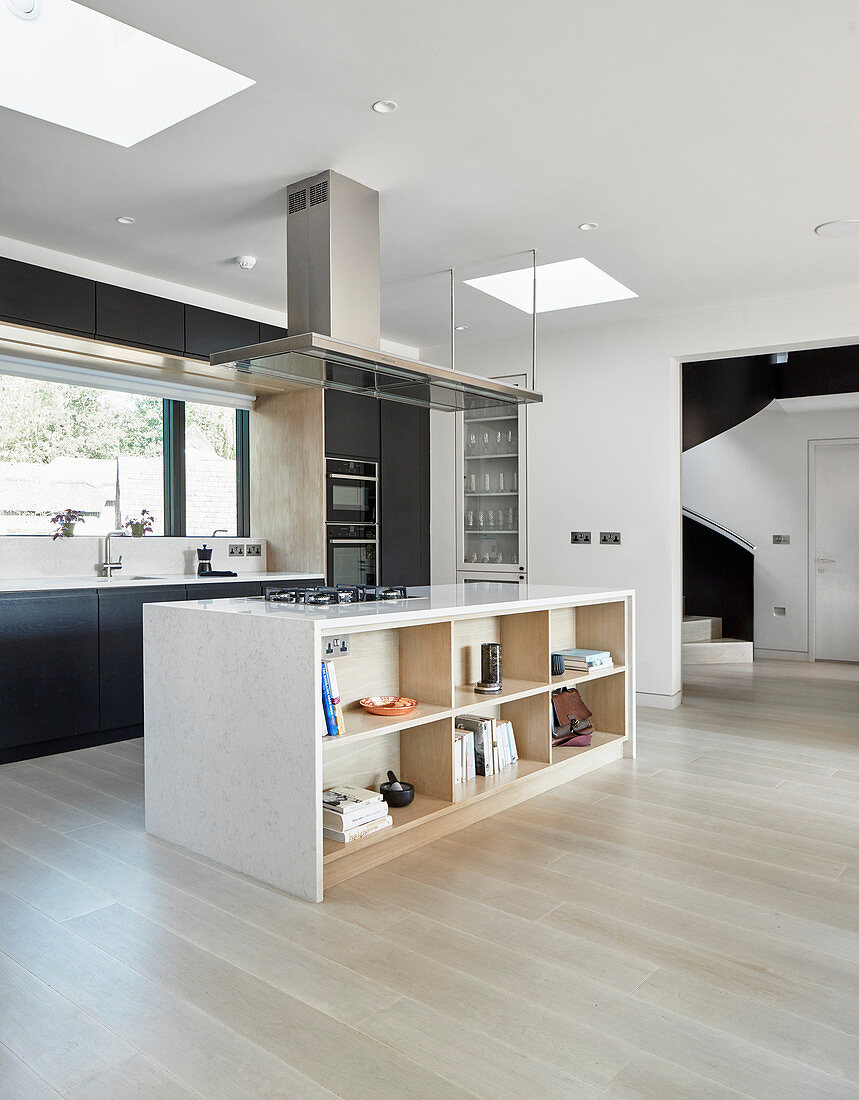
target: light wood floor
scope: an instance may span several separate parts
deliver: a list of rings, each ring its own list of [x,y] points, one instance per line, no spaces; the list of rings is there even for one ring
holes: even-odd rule
[[[134,742],[0,768],[0,1096],[17,1100],[104,1098],[408,1097],[613,1098],[814,1098],[859,1096],[859,829],[859,668],[852,666],[763,663],[688,670],[685,705],[675,712],[641,711],[639,761],[624,761],[333,889],[320,907],[296,901],[146,837],[142,829],[142,745]]]

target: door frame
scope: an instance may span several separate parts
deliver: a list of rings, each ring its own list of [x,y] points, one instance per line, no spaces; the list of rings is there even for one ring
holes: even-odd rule
[[[816,548],[816,475],[817,453],[820,448],[853,445],[859,445],[859,438],[854,437],[812,439],[808,440],[808,512],[807,527],[808,531],[807,548],[808,582],[808,660],[812,662],[816,660],[816,597],[817,577]]]

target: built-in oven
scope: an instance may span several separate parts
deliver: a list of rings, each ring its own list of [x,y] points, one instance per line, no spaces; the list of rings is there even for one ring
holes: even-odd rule
[[[377,466],[376,462],[328,458],[326,464],[326,519],[328,524],[375,524],[377,520],[377,497],[378,487]]]
[[[375,585],[379,583],[377,529],[375,525],[335,524],[329,523],[326,528],[327,581],[328,585]]]

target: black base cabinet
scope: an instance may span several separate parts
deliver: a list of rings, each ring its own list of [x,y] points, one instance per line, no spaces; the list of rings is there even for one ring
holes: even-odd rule
[[[98,628],[98,597],[95,591],[27,596],[0,596],[0,762],[4,750],[59,738],[73,738],[99,729]]]
[[[143,721],[143,606],[147,603],[182,601],[187,597],[184,585],[160,588],[130,589],[99,593],[99,731],[105,731],[141,725]]]
[[[241,581],[204,584],[93,590],[13,596],[0,595],[0,764],[138,737],[143,733],[143,606],[148,603],[257,596],[262,594],[263,581]],[[321,576],[307,580],[266,580],[265,585],[303,587],[324,582]]]

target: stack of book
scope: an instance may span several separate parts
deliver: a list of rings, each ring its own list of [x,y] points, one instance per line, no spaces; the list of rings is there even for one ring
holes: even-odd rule
[[[566,671],[579,671],[587,673],[606,670],[614,667],[614,663],[610,652],[586,649],[568,649],[557,651],[564,659],[564,663]]]
[[[460,769],[457,765],[457,756],[455,752],[455,778],[458,783],[478,775],[485,776],[496,774],[519,760],[512,724],[508,721],[476,715],[459,715],[456,719],[456,733],[462,746],[463,765]]]
[[[333,661],[322,662],[322,704],[325,721],[325,732],[322,737],[333,737],[345,733],[345,726],[339,690]]]
[[[323,791],[323,834],[326,838],[343,843],[353,842],[390,827],[392,823],[387,804],[380,793],[365,789],[348,786],[340,786]]]

